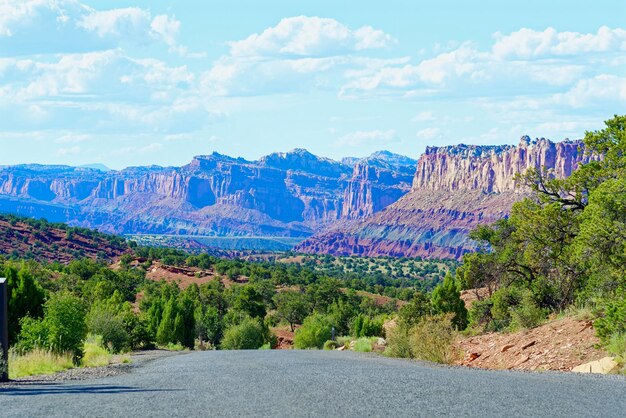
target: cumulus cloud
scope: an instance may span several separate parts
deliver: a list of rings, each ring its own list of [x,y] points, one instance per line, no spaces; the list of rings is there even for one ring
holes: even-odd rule
[[[603,27],[595,33],[559,32],[551,27],[541,32],[523,28],[508,35],[496,34],[493,45],[487,49],[481,49],[469,42],[464,43],[454,49],[417,62],[400,65],[388,65],[370,73],[357,75],[346,81],[340,90],[340,95],[347,97],[367,95],[401,95],[407,97],[451,96],[470,97],[531,94],[537,92],[551,92],[558,94],[568,90],[582,80],[599,76],[598,71],[619,72],[624,60],[615,59],[615,54],[626,51],[626,30]],[[576,97],[592,98],[594,94],[583,94],[584,83],[567,99],[562,96],[561,101],[576,105]],[[604,84],[603,80],[588,81],[586,85],[594,84],[601,88]],[[613,92],[612,97],[621,97],[621,93]]]
[[[184,55],[188,50],[177,42],[180,23],[175,17],[163,14],[152,17],[151,11],[137,7],[115,8],[104,10],[97,10],[86,5],[77,0],[4,0],[0,5],[0,52],[4,55],[22,55],[27,54],[84,52],[102,49],[111,49],[127,43],[144,44],[152,42],[163,42],[171,50]]]
[[[336,20],[328,18],[301,16],[283,18],[276,26],[268,28],[259,34],[253,34],[242,40],[229,43],[231,55],[236,56],[269,56],[282,55],[305,56],[328,56],[351,52],[385,47],[394,42],[393,38],[385,32],[366,26],[353,30]]]
[[[501,58],[520,58],[525,59],[548,56],[574,55],[588,53],[614,51],[626,51],[626,30],[618,28],[612,29],[603,25],[596,33],[560,32],[553,28],[547,28],[543,31],[538,31],[526,28],[521,29],[508,35],[495,34],[496,42],[492,49],[494,56]]]

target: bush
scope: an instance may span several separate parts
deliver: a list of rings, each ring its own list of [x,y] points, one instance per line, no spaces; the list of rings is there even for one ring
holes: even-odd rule
[[[514,308],[511,308],[511,323],[510,327],[514,329],[520,328],[529,329],[539,326],[546,318],[546,311],[540,308],[535,301],[531,293],[527,292],[523,297],[521,303]]]
[[[222,340],[221,348],[225,350],[235,350],[258,349],[264,345],[266,333],[263,326],[258,319],[248,318],[244,318],[239,325],[234,325],[227,329]]]
[[[101,342],[110,350],[116,353],[126,351],[130,348],[130,336],[126,330],[123,319],[110,309],[102,305],[95,305],[87,316],[86,320],[88,331],[92,334],[100,336]]]
[[[607,346],[607,351],[613,355],[618,357],[622,359],[622,361],[626,361],[626,334],[613,334]]]
[[[55,294],[46,302],[45,307],[44,323],[47,330],[47,345],[53,352],[58,354],[69,352],[73,354],[75,361],[79,361],[83,354],[83,344],[87,331],[85,320],[85,308],[83,302],[77,297],[70,294]]]
[[[337,342],[332,340],[329,340],[324,343],[323,348],[325,350],[335,350],[337,347]]]
[[[391,332],[388,341],[388,347],[385,353],[391,357],[412,358],[446,364],[450,363],[453,359],[453,355],[452,344],[454,340],[454,327],[452,323],[453,314],[449,314],[444,316],[425,316],[415,327],[398,326]]]
[[[469,322],[471,328],[477,328],[481,327],[488,328],[492,324],[493,320],[492,313],[491,313],[493,306],[493,300],[490,298],[481,300],[477,300],[473,302],[469,311]]]
[[[331,339],[332,327],[329,319],[325,316],[318,314],[314,314],[305,319],[302,326],[295,332],[294,343],[295,348],[300,349],[316,348],[321,349],[326,341]]]
[[[446,364],[450,363],[453,359],[452,346],[454,339],[454,334],[453,317],[448,316],[429,316],[424,318],[412,331],[410,340],[413,357],[417,359]]]
[[[385,355],[397,358],[413,358],[410,335],[411,327],[406,324],[401,323],[387,333],[387,347],[385,351]]]
[[[458,330],[464,330],[467,326],[467,315],[468,313],[464,303],[460,296],[460,292],[455,281],[448,272],[443,282],[434,289],[432,293],[431,300],[432,309],[435,314],[446,314],[450,313],[454,314],[451,320],[454,327]]]
[[[353,349],[353,351],[358,352],[371,352],[372,350],[373,343],[372,338],[364,337],[362,337],[355,341],[355,343]]]
[[[361,314],[356,316],[353,322],[352,329],[352,333],[356,338],[362,337],[366,337],[383,336],[383,322],[382,318],[371,318],[367,316]]]
[[[22,354],[38,349],[46,349],[48,345],[48,330],[45,323],[42,319],[36,319],[29,317],[24,317],[20,322],[21,326],[21,330],[19,335],[17,344],[13,348],[17,353]]]
[[[605,304],[604,308],[600,314],[602,316],[594,322],[594,326],[597,335],[601,340],[605,344],[609,342],[613,335],[626,334],[626,299],[622,299],[611,302]]]

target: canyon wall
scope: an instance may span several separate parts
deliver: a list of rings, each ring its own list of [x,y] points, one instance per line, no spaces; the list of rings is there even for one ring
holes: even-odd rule
[[[108,232],[133,234],[150,233],[220,235],[260,235],[306,237],[337,220],[372,214],[394,202],[410,189],[414,165],[401,165],[402,157],[389,153],[363,159],[356,159],[355,166],[316,156],[301,148],[285,153],[274,153],[255,162],[216,154],[195,157],[188,165],[181,167],[138,167],[106,172],[88,168],[27,165],[0,168],[0,210],[30,216],[44,217],[77,225],[95,228]]]
[[[582,150],[582,141],[565,141],[557,143],[542,138],[532,141],[526,136],[521,138],[519,145],[491,146],[460,145],[444,147],[429,147],[417,162],[417,167],[410,192],[382,210],[358,220],[339,222],[309,238],[296,247],[297,251],[312,253],[328,253],[336,255],[399,256],[418,256],[460,259],[464,253],[474,249],[474,244],[468,239],[468,233],[479,224],[490,223],[507,216],[514,202],[524,197],[526,191],[518,187],[515,179],[517,174],[523,174],[530,168],[546,168],[559,178],[567,177],[581,164],[588,162],[589,158]]]

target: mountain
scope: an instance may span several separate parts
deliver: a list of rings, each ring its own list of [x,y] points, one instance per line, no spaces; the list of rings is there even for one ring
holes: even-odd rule
[[[101,168],[34,165],[21,165],[0,168],[0,211],[92,228],[111,233],[134,234],[180,234],[222,236],[258,236],[305,237],[340,219],[352,219],[375,213],[395,201],[409,191],[415,167],[402,157],[386,152],[359,160],[352,166],[314,155],[302,148],[283,153],[274,153],[253,162],[216,153],[196,157],[184,167],[133,167],[118,171],[105,171]]]
[[[79,166],[79,167],[84,168],[89,168],[94,169],[105,172],[111,171],[111,169],[105,165],[103,164],[97,163],[93,163],[95,164],[88,164]]]
[[[410,191],[384,209],[360,219],[339,222],[309,238],[297,246],[294,250],[309,253],[327,253],[335,255],[398,256],[419,256],[460,259],[463,254],[475,248],[467,234],[479,224],[490,223],[508,215],[513,203],[523,198],[525,191],[516,186],[515,176],[531,167],[538,168],[545,167],[554,171],[555,176],[562,178],[570,175],[579,164],[586,163],[589,159],[582,151],[582,142],[568,140],[558,143],[542,138],[532,141],[525,135],[518,145],[488,146],[461,145],[444,147],[429,147],[419,160]]]

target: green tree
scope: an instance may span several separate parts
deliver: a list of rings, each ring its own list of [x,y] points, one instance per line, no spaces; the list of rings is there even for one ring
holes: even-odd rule
[[[263,295],[257,291],[255,287],[251,285],[243,285],[235,294],[233,304],[233,308],[240,311],[246,312],[253,318],[264,318],[266,314],[266,308],[264,302]]]
[[[43,315],[43,307],[45,295],[44,291],[35,281],[31,273],[25,268],[17,269],[10,267],[5,270],[5,275],[7,279],[8,296],[9,330],[9,345],[15,344],[21,328],[20,320],[27,316],[38,318]]]
[[[294,292],[291,291],[287,292],[280,292],[273,298],[277,307],[278,316],[289,323],[292,333],[296,324],[301,324],[304,319],[309,314],[309,304],[305,294],[298,292]]]
[[[61,293],[59,294],[53,294],[44,306],[44,323],[47,330],[47,342],[48,348],[57,353],[69,352],[73,354],[75,360],[78,361],[83,356],[83,342],[86,336],[87,328],[85,321],[85,306],[82,300],[75,296],[68,293]]]
[[[432,309],[430,300],[421,292],[415,292],[414,297],[405,305],[399,310],[399,320],[401,323],[410,327],[416,325],[425,316],[430,314]]]
[[[432,293],[431,300],[432,307],[435,314],[440,314],[453,313],[452,324],[459,330],[465,329],[467,325],[467,315],[468,313],[464,303],[460,296],[460,293],[454,280],[450,274],[447,274],[443,282],[434,289]]]
[[[164,308],[161,319],[159,323],[156,335],[157,344],[165,345],[178,342],[176,336],[176,319],[178,312],[175,295],[171,295]]]

